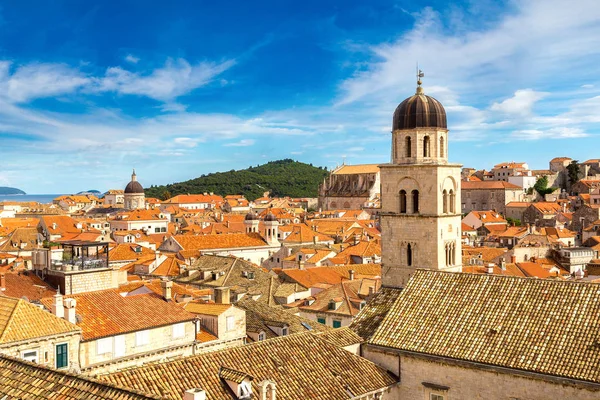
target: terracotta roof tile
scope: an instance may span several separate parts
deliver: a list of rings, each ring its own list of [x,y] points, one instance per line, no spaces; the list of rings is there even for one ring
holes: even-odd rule
[[[7,343],[66,333],[75,333],[80,332],[80,328],[61,318],[55,316],[24,300],[6,297],[0,297],[0,343]]]
[[[589,328],[598,324],[597,306],[600,302],[600,291],[597,284],[591,283],[555,280],[417,270],[399,296],[368,343],[397,349],[556,376],[599,383],[598,366],[600,362],[600,349],[598,345],[597,329]],[[572,340],[573,332],[577,332],[577,340]]]
[[[13,399],[38,399],[61,400],[93,399],[102,400],[131,400],[158,399],[158,396],[143,393],[86,377],[56,370],[36,364],[6,356],[0,354],[0,394],[2,398]]]
[[[496,189],[518,189],[522,190],[521,187],[511,183],[502,181],[461,181],[461,189],[472,190],[478,190],[485,189],[483,190]]]
[[[332,174],[337,175],[356,174],[375,173],[379,173],[379,164],[362,164],[360,165],[344,165],[333,171],[332,170]]]
[[[168,302],[156,293],[135,295],[122,297],[116,289],[84,293],[64,297],[73,298],[77,300],[76,311],[83,319],[77,324],[82,330],[84,341],[167,325],[194,320],[195,316],[184,310],[173,302]],[[42,299],[42,304],[48,308],[52,307],[52,299]]]
[[[283,400],[327,399],[332,400],[345,400],[351,397],[359,397],[376,390],[388,387],[397,383],[397,379],[381,368],[367,360],[355,355],[309,333],[302,333],[206,353],[176,361],[147,366],[104,376],[103,380],[157,393],[164,389],[166,399],[181,399],[183,392],[191,387],[202,387],[206,392],[208,400],[226,399],[231,398],[231,392],[226,382],[219,377],[219,371],[225,368],[253,377],[252,384],[253,392],[258,394],[258,384],[266,379],[271,379],[277,383],[277,398]]]

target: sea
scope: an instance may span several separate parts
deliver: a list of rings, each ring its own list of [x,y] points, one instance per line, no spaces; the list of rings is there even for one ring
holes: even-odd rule
[[[53,199],[57,197],[61,196],[61,194],[28,194],[24,195],[0,195],[0,203],[5,201],[10,202],[37,202],[45,204],[46,203],[52,203]]]

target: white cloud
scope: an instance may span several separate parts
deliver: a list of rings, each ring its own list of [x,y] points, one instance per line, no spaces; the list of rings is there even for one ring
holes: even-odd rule
[[[203,62],[193,65],[183,59],[173,60],[169,59],[163,68],[156,69],[146,76],[136,72],[128,71],[120,67],[112,67],[107,70],[105,77],[97,79],[97,85],[93,90],[100,92],[108,91],[123,94],[140,95],[167,102],[207,84],[214,78],[235,65],[235,60],[229,60],[221,63]]]
[[[507,99],[499,103],[493,103],[490,109],[493,111],[497,111],[503,113],[524,116],[531,114],[534,104],[548,95],[548,93],[541,92],[537,92],[531,89],[522,89],[515,92],[513,97]]]
[[[173,140],[175,144],[190,148],[196,147],[201,140],[187,137],[178,137]]]
[[[17,103],[26,102],[33,99],[60,95],[72,92],[90,83],[90,79],[78,70],[62,64],[36,63],[14,67],[10,61],[0,61],[0,96],[11,102]]]
[[[137,64],[140,60],[140,58],[136,57],[131,54],[129,54],[123,59],[126,61],[133,64]]]
[[[250,139],[243,139],[238,142],[232,143],[228,143],[223,146],[232,147],[243,147],[250,146],[254,145],[255,141],[256,140]]]
[[[556,127],[545,130],[532,129],[516,131],[511,134],[512,138],[524,140],[556,139],[570,139],[586,137],[590,135],[579,128],[560,127]]]

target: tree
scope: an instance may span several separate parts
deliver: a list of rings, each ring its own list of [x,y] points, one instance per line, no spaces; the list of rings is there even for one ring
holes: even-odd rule
[[[577,160],[573,160],[567,167],[569,182],[572,184],[576,183],[579,179],[580,168]]]
[[[507,217],[506,219],[510,226],[521,226],[521,222],[520,219],[512,219],[514,218]]]
[[[548,188],[548,180],[547,176],[541,176],[536,182],[534,186],[535,191],[542,197],[555,191],[557,189],[553,187]]]
[[[162,197],[161,195],[163,201],[165,201],[171,198],[172,197],[171,193],[167,190],[166,190],[162,193]]]

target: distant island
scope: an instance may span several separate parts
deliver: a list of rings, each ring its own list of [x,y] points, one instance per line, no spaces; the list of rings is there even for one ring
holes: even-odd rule
[[[25,195],[27,194],[23,191],[19,189],[11,187],[4,187],[0,186],[0,195]]]
[[[241,194],[251,201],[262,196],[264,192],[269,191],[272,196],[281,197],[287,196],[292,197],[317,197],[319,184],[323,182],[328,173],[327,168],[319,167],[289,159],[285,159],[239,170],[232,170],[225,172],[210,173],[187,181],[165,185],[155,186],[145,189],[146,197],[155,197],[164,200],[176,195],[211,192],[222,196],[230,194]]]
[[[77,193],[77,195],[96,195],[94,196],[102,195],[102,192],[101,192],[97,190],[89,190],[85,191],[82,191]]]

